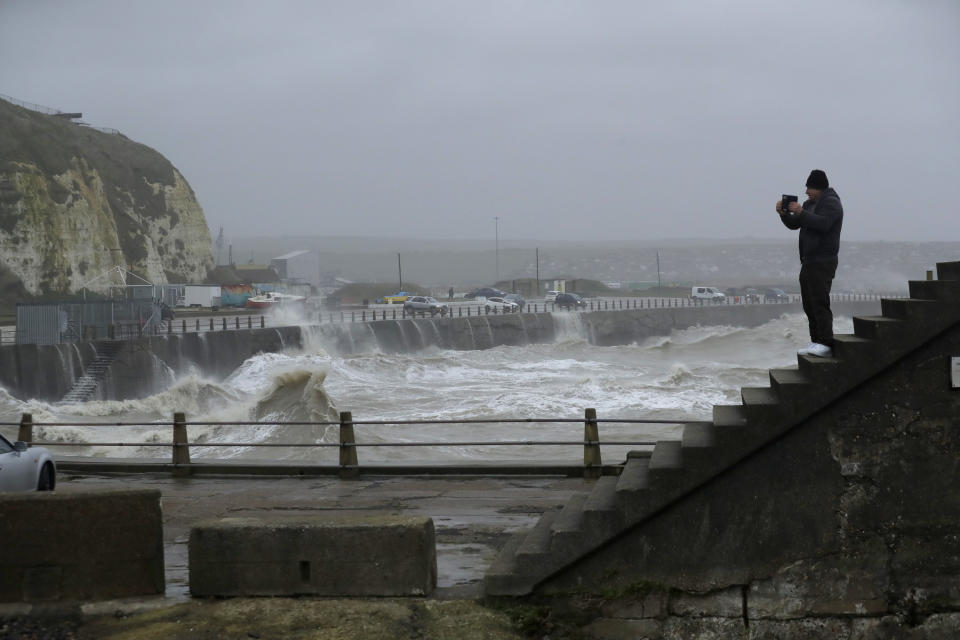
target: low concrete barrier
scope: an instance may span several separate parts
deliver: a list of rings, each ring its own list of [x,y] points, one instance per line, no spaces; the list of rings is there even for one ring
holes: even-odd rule
[[[434,527],[432,519],[425,517],[391,516],[347,517],[318,516],[292,519],[227,518],[199,523],[191,530],[189,545],[190,591],[195,596],[281,596],[304,595],[337,596],[409,596],[429,594],[436,587],[437,571]]]
[[[144,595],[163,594],[165,589],[160,490],[114,490],[107,491],[56,493],[0,493],[0,602],[24,602],[110,599]]]

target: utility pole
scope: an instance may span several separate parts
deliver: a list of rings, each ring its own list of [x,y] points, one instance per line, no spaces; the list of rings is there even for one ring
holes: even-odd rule
[[[496,278],[494,284],[496,287],[496,283],[500,281],[499,274],[499,216],[494,216],[495,224],[495,270]]]
[[[658,248],[657,253],[657,261],[658,283],[658,289],[662,289],[661,277],[660,266],[660,252]]]
[[[401,255],[402,254],[398,253],[398,272],[399,286],[398,293],[403,291],[402,278]]]
[[[536,248],[535,251],[536,276],[536,296],[539,296],[540,291],[539,286],[540,288],[539,267],[539,248]]]

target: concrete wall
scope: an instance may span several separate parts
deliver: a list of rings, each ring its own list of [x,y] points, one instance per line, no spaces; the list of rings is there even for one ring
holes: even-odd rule
[[[485,349],[497,346],[553,342],[562,331],[573,331],[594,344],[605,346],[630,343],[696,325],[722,324],[752,327],[789,313],[803,313],[798,304],[724,305],[687,308],[671,308],[612,311],[492,315],[443,318],[413,318],[350,323],[328,323],[305,327],[288,327],[161,335],[125,342],[99,388],[97,399],[123,399],[147,396],[168,387],[174,378],[193,367],[210,377],[226,377],[247,358],[259,352],[276,352],[288,347],[299,348],[304,341],[318,340],[328,349],[344,354],[378,351],[413,352],[428,346],[460,350]],[[0,385],[16,397],[56,401],[62,398],[96,355],[96,343],[52,345],[13,345],[0,347]],[[839,315],[878,314],[879,301],[834,303],[834,312]]]
[[[152,490],[120,491],[70,492],[0,493],[0,539],[2,546],[0,557],[0,602],[25,602],[108,599],[144,595],[163,594],[165,589],[160,492]]]
[[[314,516],[295,518],[225,518],[199,523],[191,529],[189,546],[190,588],[194,596],[282,596],[305,595],[336,596],[404,596],[427,595],[436,587],[437,573],[435,534],[432,518],[419,516]]]
[[[960,391],[949,388],[950,356],[960,356],[960,324],[955,326],[764,448],[541,586],[541,593],[554,595],[585,590],[613,595],[602,608],[593,610],[597,637],[644,628],[648,637],[892,638],[960,638],[960,468]]]

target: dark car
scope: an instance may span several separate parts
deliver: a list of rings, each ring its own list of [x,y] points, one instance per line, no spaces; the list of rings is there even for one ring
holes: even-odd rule
[[[559,293],[556,298],[555,305],[558,307],[570,310],[585,308],[588,305],[580,295],[573,293]]]
[[[762,290],[762,293],[766,302],[789,302],[791,297],[781,289],[777,288],[769,288]]]
[[[492,297],[502,297],[506,294],[501,290],[489,287],[483,287],[485,288],[480,288],[465,294],[465,298],[472,299],[479,297],[489,298]]]
[[[165,303],[161,304],[160,312],[162,321],[173,320],[175,316],[174,310],[168,305]]]
[[[748,287],[744,289],[740,295],[744,300],[746,302],[761,302],[761,297],[760,293],[757,289]]]

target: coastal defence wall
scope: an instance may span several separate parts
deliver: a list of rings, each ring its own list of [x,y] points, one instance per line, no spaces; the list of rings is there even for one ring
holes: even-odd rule
[[[584,339],[599,346],[628,344],[693,326],[725,325],[754,327],[786,314],[803,313],[799,304],[759,304],[604,311],[490,315],[442,318],[418,318],[187,333],[166,334],[124,341],[99,385],[94,399],[127,399],[147,396],[167,388],[177,377],[191,371],[217,379],[225,378],[246,359],[258,353],[315,347],[339,354],[380,352],[413,352],[430,347],[459,350],[468,350],[551,342],[564,339]],[[97,356],[99,342],[50,345],[12,345],[0,347],[0,386],[19,399],[61,400]],[[879,311],[879,301],[835,302],[835,315],[871,314]]]
[[[854,316],[854,333],[836,335],[832,358],[798,355],[797,366],[769,370],[769,387],[742,387],[740,404],[714,406],[713,421],[686,423],[679,441],[659,441],[651,451],[631,451],[619,475],[600,477],[588,495],[571,498],[562,510],[545,512],[533,529],[517,534],[503,546],[485,577],[485,594],[494,597],[525,597],[589,622],[585,634],[597,638],[835,638],[853,640],[960,638],[960,458],[957,434],[960,399],[956,360],[960,359],[960,262],[937,264],[938,280],[909,281],[910,299],[883,299],[879,316]]]

